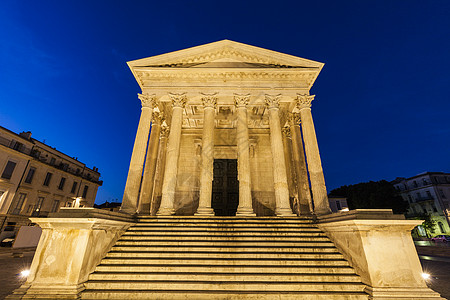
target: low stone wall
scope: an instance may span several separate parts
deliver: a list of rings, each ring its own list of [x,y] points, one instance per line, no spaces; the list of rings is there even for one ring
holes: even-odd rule
[[[78,209],[64,209],[59,213],[53,214],[48,218],[31,218],[31,221],[39,225],[42,229],[42,234],[34,256],[27,282],[6,299],[77,299],[84,288],[83,284],[88,278],[89,274],[93,272],[101,260],[120,237],[134,222],[133,218],[126,214],[90,208],[82,208]]]
[[[382,300],[393,299],[442,299],[437,293],[428,288],[422,276],[422,269],[411,235],[411,230],[423,221],[417,220],[404,220],[403,216],[393,215],[392,210],[357,210],[346,212],[342,212],[324,216],[318,218],[318,227],[324,231],[360,276],[363,283],[367,285],[366,291],[372,299]]]

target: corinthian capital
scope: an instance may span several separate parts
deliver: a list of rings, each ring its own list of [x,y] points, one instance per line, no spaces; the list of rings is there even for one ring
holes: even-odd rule
[[[290,127],[286,126],[287,127],[283,127],[282,131],[284,135],[288,138],[291,138],[291,134]]]
[[[265,102],[266,106],[270,109],[273,108],[279,108],[279,101],[282,95],[281,94],[275,95],[273,95],[265,94]]]
[[[296,104],[298,109],[310,108],[311,107],[311,103],[314,99],[315,95],[297,94],[297,102]]]
[[[142,107],[146,107],[151,108],[157,107],[156,106],[155,94],[142,94],[138,93],[138,97],[141,101]]]
[[[289,113],[289,124],[292,125],[299,125],[301,122],[301,118],[300,113]]]
[[[217,93],[210,94],[202,93],[201,92],[202,96],[201,98],[203,103],[203,104],[205,108],[214,108],[216,107],[217,99]]]
[[[170,131],[168,126],[164,126],[164,124],[161,128],[160,135],[163,139],[163,137],[166,138],[168,137]]]
[[[173,108],[174,107],[179,107],[183,108],[185,106],[186,102],[186,93],[169,93],[169,96],[172,101]]]
[[[234,94],[234,98],[235,104],[237,108],[241,107],[245,107],[247,106],[250,99],[250,94]]]
[[[161,125],[164,119],[163,113],[155,111],[154,110],[152,117],[152,121],[154,124]]]

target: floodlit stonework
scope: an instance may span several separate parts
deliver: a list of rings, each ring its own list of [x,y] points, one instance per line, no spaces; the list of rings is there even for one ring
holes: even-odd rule
[[[128,63],[141,89],[142,111],[138,127],[121,209],[118,213],[89,209],[65,209],[47,219],[32,219],[44,229],[27,282],[12,295],[10,299],[259,299],[378,299],[440,299],[439,295],[427,288],[410,233],[418,221],[406,220],[388,210],[362,210],[334,213],[330,210],[311,108],[314,98],[309,92],[324,64],[317,62],[231,41],[226,40],[134,61]]]

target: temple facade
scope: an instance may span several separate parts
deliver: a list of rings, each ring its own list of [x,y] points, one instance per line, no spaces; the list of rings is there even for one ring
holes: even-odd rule
[[[310,89],[325,64],[228,40],[224,40],[205,45],[129,62],[129,66],[141,88],[142,93],[138,95],[143,104],[121,208],[123,212],[149,215],[281,216],[304,215],[322,215],[330,213],[320,156],[310,107],[315,96],[310,94]]]

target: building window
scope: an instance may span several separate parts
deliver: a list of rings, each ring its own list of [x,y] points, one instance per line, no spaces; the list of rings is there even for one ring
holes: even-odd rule
[[[427,185],[428,183],[426,179],[424,177],[423,181],[423,185]]]
[[[89,187],[86,185],[85,186],[83,192],[82,198],[86,198],[88,190]]]
[[[77,186],[77,182],[73,182],[72,189],[71,187],[71,192],[70,193],[74,194],[76,190]]]
[[[26,194],[24,193],[20,193],[19,196],[19,198],[15,208],[14,209],[12,213],[15,214],[19,214],[22,208],[24,202],[26,198]]]
[[[414,180],[413,183],[414,187],[418,187],[417,181]]]
[[[27,183],[31,184],[36,170],[36,168],[30,168],[26,177],[25,182],[26,183]]]
[[[339,200],[337,200],[336,203],[337,209],[339,210],[343,209],[341,207],[341,204]]]
[[[50,164],[53,165],[55,164],[55,160],[56,161],[54,157],[52,157],[50,161]]]
[[[33,210],[34,206],[33,205],[29,205],[26,213],[29,214],[31,214]]]
[[[16,163],[11,161],[8,161],[4,170],[1,177],[5,179],[10,179],[12,176],[14,170],[16,166]]]
[[[418,192],[416,193],[417,199],[418,200],[422,199],[421,198],[420,192]]]
[[[440,192],[441,197],[445,199],[446,197],[444,191],[441,189],[439,189],[439,194]]]
[[[431,192],[430,191],[426,191],[427,196],[430,200],[432,197]]]
[[[47,172],[47,174],[43,184],[45,186],[49,186],[51,179],[53,174],[49,172]]]
[[[60,202],[59,200],[54,200],[51,210],[51,212],[57,212],[59,208]]]
[[[58,188],[59,190],[63,190],[65,184],[66,178],[62,177],[59,184]]]

